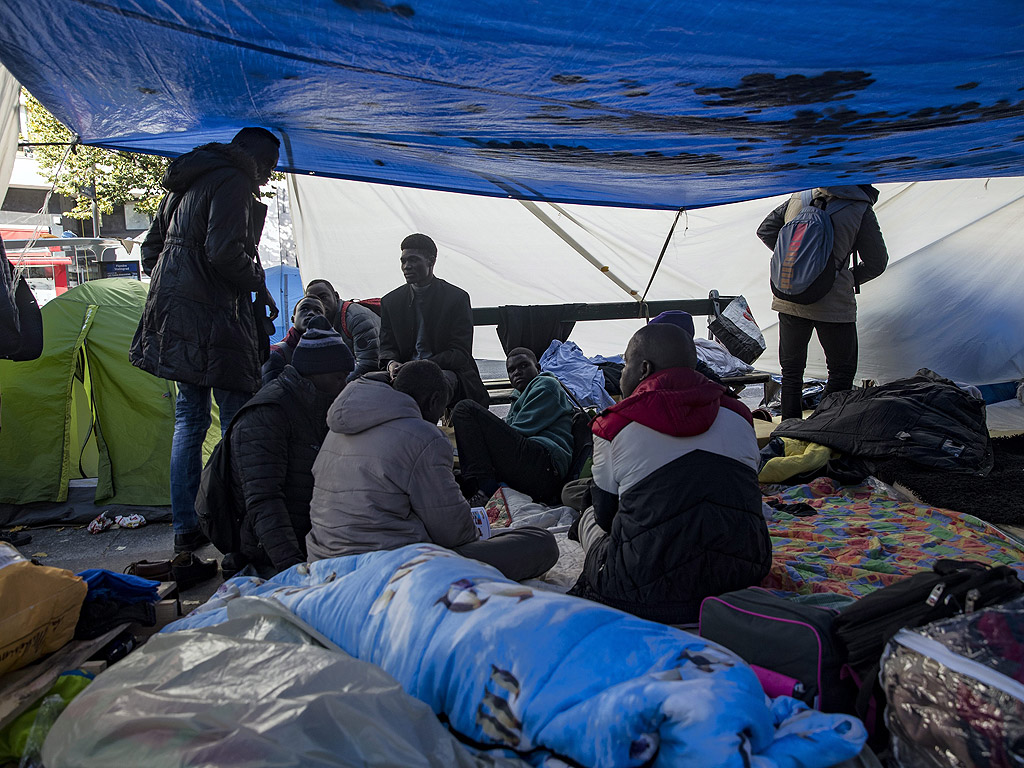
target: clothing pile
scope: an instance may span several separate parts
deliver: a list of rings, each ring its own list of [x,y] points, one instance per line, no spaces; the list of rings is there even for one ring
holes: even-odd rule
[[[925,467],[959,474],[984,476],[992,469],[993,459],[986,424],[984,402],[974,397],[951,381],[922,368],[914,376],[877,386],[831,393],[825,396],[813,414],[805,420],[787,419],[772,433],[772,437],[790,438],[826,446],[849,456],[869,460],[903,458]]]
[[[104,569],[87,569],[78,574],[87,584],[88,592],[84,601],[75,631],[75,639],[93,639],[121,624],[135,622],[148,627],[156,623],[155,604],[159,601],[158,582],[132,575],[115,573]]]
[[[571,392],[584,407],[592,407],[600,411],[615,402],[606,389],[606,377],[599,365],[603,363],[621,363],[622,359],[599,356],[588,358],[575,342],[553,340],[539,360],[541,370],[554,374]]]
[[[721,377],[725,377],[748,374],[754,370],[753,366],[734,356],[721,344],[715,341],[701,338],[694,338],[698,359],[710,367],[714,373]]]

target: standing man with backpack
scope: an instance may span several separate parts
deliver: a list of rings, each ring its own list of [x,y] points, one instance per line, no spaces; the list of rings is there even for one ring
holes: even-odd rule
[[[779,356],[782,373],[782,418],[801,418],[803,377],[811,333],[815,331],[825,354],[828,376],[825,393],[852,389],[857,367],[858,347],[856,324],[856,295],[860,285],[882,274],[888,263],[887,250],[872,206],[878,199],[878,190],[869,185],[816,188],[797,193],[770,213],[757,230],[758,237],[773,251],[771,266],[772,309],[779,313]]]

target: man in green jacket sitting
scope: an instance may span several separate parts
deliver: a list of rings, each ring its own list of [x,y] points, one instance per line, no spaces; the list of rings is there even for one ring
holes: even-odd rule
[[[462,400],[453,409],[452,416],[464,489],[473,495],[470,500],[472,506],[482,506],[498,487],[499,483],[504,483],[540,502],[557,504],[569,467],[573,449],[572,424],[573,409],[558,378],[549,373],[541,373],[536,355],[531,350],[520,347],[508,352],[506,367],[510,382],[518,394],[504,420],[472,400]]]

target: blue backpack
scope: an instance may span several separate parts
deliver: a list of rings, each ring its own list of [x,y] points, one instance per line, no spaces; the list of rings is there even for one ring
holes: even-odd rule
[[[841,267],[833,257],[834,236],[831,215],[851,203],[847,200],[834,200],[826,204],[820,199],[811,201],[811,192],[807,191],[801,194],[804,206],[796,216],[781,227],[771,260],[771,287],[773,294],[781,299],[800,304],[811,304],[823,298],[832,288],[837,273]]]

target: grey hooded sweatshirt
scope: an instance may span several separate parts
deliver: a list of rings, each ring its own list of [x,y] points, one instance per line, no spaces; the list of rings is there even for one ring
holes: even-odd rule
[[[816,321],[843,323],[855,322],[857,316],[856,287],[882,274],[887,265],[889,256],[872,206],[878,200],[878,191],[867,184],[814,188],[813,197],[830,200],[847,200],[855,201],[831,214],[834,233],[833,259],[840,267],[831,290],[820,300],[811,304],[798,304],[774,297],[771,307],[774,311]],[[779,205],[763,222],[756,233],[769,248],[774,248],[780,230],[784,223],[790,221],[803,208],[799,193],[795,193],[788,202]],[[858,263],[850,268],[850,253],[857,249]]]
[[[452,473],[453,455],[451,443],[437,427],[424,420],[414,399],[383,382],[362,378],[349,383],[329,409],[327,420],[329,431],[313,467],[314,489],[310,507],[311,529],[306,540],[309,561],[399,547],[428,541],[450,549],[478,540],[467,501],[463,497]]]

